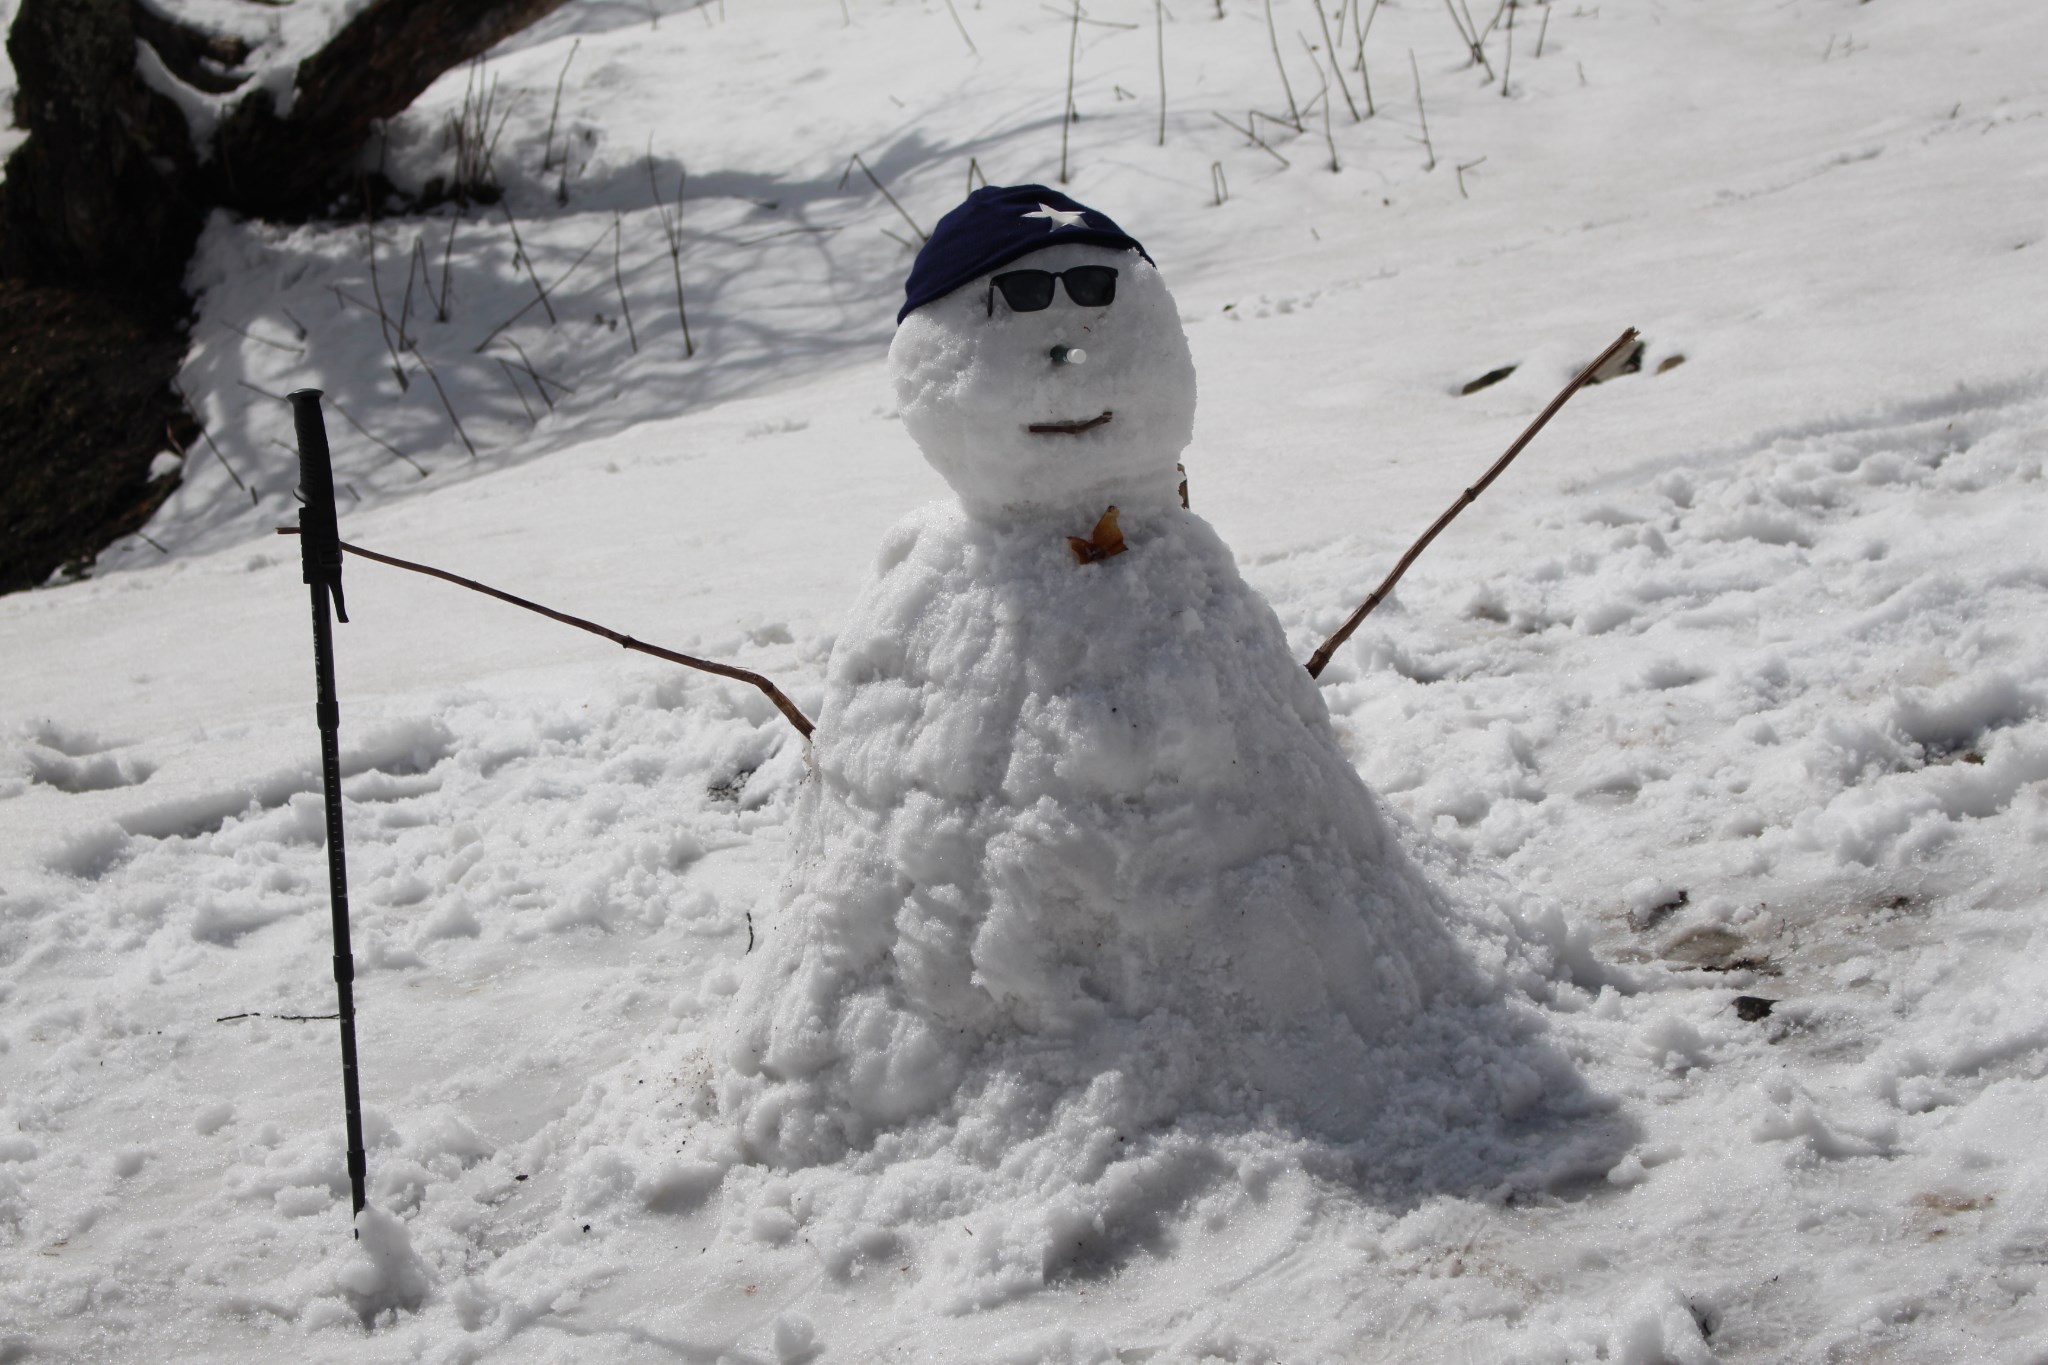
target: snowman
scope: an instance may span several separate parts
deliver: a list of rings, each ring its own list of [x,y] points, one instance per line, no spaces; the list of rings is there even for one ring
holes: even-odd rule
[[[1340,748],[1315,684],[1214,530],[1184,506],[1177,464],[1194,431],[1195,371],[1175,303],[1149,254],[1106,215],[1041,185],[981,188],[942,220],[912,269],[889,363],[905,428],[957,497],[916,512],[891,532],[830,658],[810,777],[795,812],[792,861],[746,964],[726,1038],[719,1100],[745,1160],[788,1169],[819,1165],[924,1131],[996,1153],[1024,1132],[1059,1128],[1087,1098],[1087,1131],[1111,1142],[1232,1115],[1342,1145],[1378,1141],[1391,1117],[1413,1123],[1419,1070],[1473,1073],[1438,1096],[1437,1116],[1509,1112],[1572,1080],[1517,1050],[1513,1021],[1429,1031],[1417,1022],[1492,1008],[1506,940],[1426,876]]]

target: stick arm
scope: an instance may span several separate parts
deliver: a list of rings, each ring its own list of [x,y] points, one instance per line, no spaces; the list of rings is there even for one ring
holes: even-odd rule
[[[587,620],[555,610],[467,578],[434,567],[397,558],[344,542],[337,542],[344,553],[447,581],[605,638],[625,648],[697,670],[747,683],[759,689],[808,742],[814,733],[815,725],[778,686],[762,674],[732,665],[712,661],[655,646]],[[298,534],[298,528],[280,527],[278,534]]]
[[[1503,471],[1574,394],[1639,338],[1636,328],[1630,327],[1562,389],[1491,467],[1450,506],[1407,551],[1383,581],[1348,619],[1318,648],[1305,665],[1312,678],[1318,678],[1334,654],[1392,589],[1428,545],[1463,509],[1471,504]]]

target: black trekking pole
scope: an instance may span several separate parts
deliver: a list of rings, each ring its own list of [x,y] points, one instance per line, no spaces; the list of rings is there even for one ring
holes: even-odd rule
[[[331,461],[317,389],[300,389],[288,395],[294,414],[301,470],[300,542],[304,582],[310,586],[318,697],[316,715],[320,734],[334,950],[333,966],[338,999],[348,1168],[354,1217],[365,1209],[366,1157],[363,1144],[354,1020],[353,977],[338,751],[339,712],[333,663],[332,627],[329,616],[330,593],[335,617],[347,623],[341,580],[342,560]]]

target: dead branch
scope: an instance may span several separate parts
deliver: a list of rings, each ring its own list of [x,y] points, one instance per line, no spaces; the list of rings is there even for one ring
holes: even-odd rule
[[[1413,543],[1391,572],[1352,615],[1316,650],[1305,666],[1312,677],[1319,677],[1331,658],[1370,613],[1388,595],[1414,561],[1434,539],[1465,507],[1469,505],[1496,479],[1564,404],[1604,366],[1638,339],[1638,332],[1631,326],[1563,388],[1479,480],[1469,488]]]
[[[390,556],[344,542],[339,545],[344,552],[387,565],[447,581],[608,639],[626,648],[690,668],[750,684],[760,690],[807,741],[813,736],[815,725],[771,680],[754,671],[691,656],[651,645],[579,617],[566,614],[444,570]],[[278,527],[278,535],[298,535],[298,527]]]

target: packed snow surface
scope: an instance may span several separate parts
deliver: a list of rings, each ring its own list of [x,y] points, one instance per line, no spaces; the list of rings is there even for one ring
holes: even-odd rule
[[[570,4],[493,54],[506,206],[290,228],[216,221],[192,270],[202,301],[181,383],[209,427],[164,512],[81,580],[0,601],[0,1360],[853,1361],[2048,1361],[2048,546],[2048,378],[2039,359],[2048,97],[2030,0],[1735,0],[1516,6],[1486,33],[1481,66],[1440,4],[1314,5],[1099,2],[1084,9],[860,0],[745,4]],[[1192,435],[1143,443],[1123,556],[1075,565],[1102,487],[976,498],[903,379],[931,335],[891,324],[914,239],[977,182],[1058,184],[1144,239],[1203,387]],[[659,643],[766,671],[822,724],[811,751],[764,699],[427,580],[353,560],[337,646],[372,1206],[350,1239],[334,1026],[333,1009],[306,606],[294,554],[288,389],[327,390],[346,540],[445,567]],[[1647,338],[1639,369],[1587,390],[1433,547],[1312,688],[1298,663],[1583,362],[1631,323]],[[372,154],[401,185],[449,174],[445,129],[480,76],[453,73]],[[193,3],[253,39],[268,83],[350,6]],[[1040,371],[1046,385],[1111,385],[1160,349],[987,317],[1024,354],[1081,343],[1088,364]],[[1076,770],[1043,741],[1127,701],[1141,729]],[[1229,923],[1234,886],[1175,876],[1188,862],[1272,884],[1257,926]],[[1182,392],[1150,379],[1079,405],[1122,418]],[[1344,930],[1323,892],[1376,907]],[[891,876],[930,872],[883,920]],[[1214,928],[1156,933],[1169,908]]]

